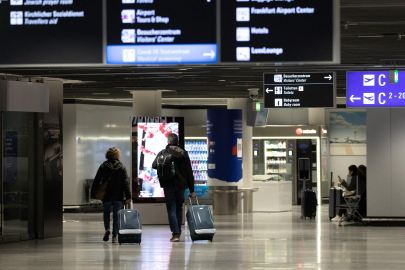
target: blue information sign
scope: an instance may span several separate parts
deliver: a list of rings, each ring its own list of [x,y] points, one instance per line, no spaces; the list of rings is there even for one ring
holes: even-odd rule
[[[217,44],[190,44],[188,45],[127,45],[107,46],[107,64],[182,64],[205,63],[217,63]]]
[[[398,83],[389,83],[389,71],[368,71],[366,72],[347,72],[347,107],[405,107],[405,72],[399,72],[398,77]]]

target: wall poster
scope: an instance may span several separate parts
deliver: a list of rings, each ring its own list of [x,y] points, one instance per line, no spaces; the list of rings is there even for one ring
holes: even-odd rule
[[[347,156],[365,155],[367,154],[366,125],[366,111],[354,111],[352,112],[330,112],[330,155],[349,155]]]

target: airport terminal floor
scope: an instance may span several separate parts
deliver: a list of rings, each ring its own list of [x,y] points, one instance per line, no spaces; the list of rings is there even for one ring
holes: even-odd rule
[[[0,270],[20,269],[43,270],[73,269],[77,270],[110,269],[163,269],[298,269],[403,269],[405,261],[403,249],[405,238],[405,227],[362,226],[352,223],[347,223],[339,227],[337,222],[330,223],[328,217],[328,206],[323,204],[318,211],[317,221],[309,220],[304,221],[300,219],[300,208],[295,206],[292,212],[272,213],[257,213],[234,216],[214,216],[217,232],[213,242],[191,242],[186,227],[180,243],[169,243],[170,234],[168,226],[144,226],[141,245],[121,245],[102,242],[103,229],[102,214],[64,214],[64,238],[29,241],[0,245]]]

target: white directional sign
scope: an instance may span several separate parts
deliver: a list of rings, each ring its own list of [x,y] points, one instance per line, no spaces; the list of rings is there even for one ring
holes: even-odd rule
[[[335,107],[335,73],[331,72],[327,73],[264,73],[264,100],[265,108],[331,108]]]

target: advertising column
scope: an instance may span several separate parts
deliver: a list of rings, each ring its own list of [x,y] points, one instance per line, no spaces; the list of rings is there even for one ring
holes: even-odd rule
[[[242,178],[242,110],[207,110],[207,126],[208,148],[208,186],[238,186]]]

